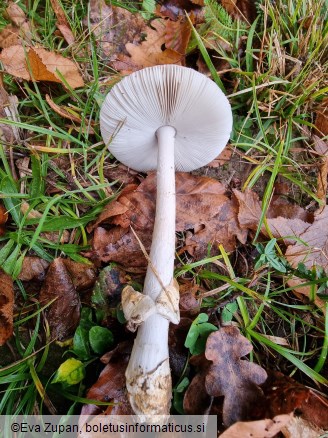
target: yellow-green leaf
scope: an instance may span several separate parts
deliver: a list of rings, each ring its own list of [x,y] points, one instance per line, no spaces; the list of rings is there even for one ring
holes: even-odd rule
[[[61,364],[56,373],[52,382],[52,383],[56,383],[60,382],[69,385],[73,385],[77,384],[82,381],[85,376],[85,370],[84,366],[82,362],[74,358],[68,358],[65,362]]]

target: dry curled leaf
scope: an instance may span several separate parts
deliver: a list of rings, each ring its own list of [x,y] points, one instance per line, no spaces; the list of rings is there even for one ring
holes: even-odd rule
[[[317,427],[310,421],[305,420],[300,417],[293,417],[288,424],[286,424],[281,430],[282,435],[283,433],[284,438],[316,438],[320,437],[323,438],[327,436],[326,431]]]
[[[4,344],[13,334],[13,313],[14,297],[13,282],[12,278],[1,269],[0,270],[0,346]]]
[[[27,80],[44,81],[49,81],[65,84],[66,81],[70,87],[75,88],[83,86],[84,82],[76,64],[71,60],[53,52],[51,52],[39,47],[23,47],[20,45],[15,45],[8,48],[4,49],[0,55],[0,60],[3,64],[5,71],[13,76]]]
[[[60,340],[64,339],[71,335],[78,325],[80,316],[80,299],[75,287],[73,280],[66,267],[63,259],[57,257],[50,265],[44,282],[40,292],[39,301],[43,306],[52,301],[54,302],[47,307],[46,313],[51,332],[51,338]]]
[[[207,359],[213,362],[208,371],[206,376],[205,383],[206,390],[208,394],[215,397],[224,396],[223,411],[223,422],[226,427],[238,421],[243,420],[260,418],[263,414],[264,398],[263,391],[257,386],[263,384],[267,377],[265,370],[258,365],[241,358],[251,352],[253,348],[251,342],[241,335],[237,327],[231,326],[223,327],[219,330],[210,334],[207,340],[205,355]]]
[[[80,125],[81,125],[82,121],[81,117],[78,114],[74,113],[70,107],[62,106],[58,105],[52,100],[48,94],[46,94],[46,100],[50,107],[58,114],[62,117],[67,119]],[[93,129],[90,125],[94,125],[93,121],[90,122],[87,118],[84,118],[84,124],[88,126],[88,130],[90,134],[94,134],[94,130]]]
[[[9,1],[6,10],[6,15],[14,25],[18,27],[23,25],[26,20],[26,16],[24,12],[20,7],[20,6],[12,1]]]
[[[75,38],[68,21],[66,17],[65,13],[59,1],[57,0],[51,0],[51,4],[57,18],[57,22],[56,24],[61,33],[68,44],[72,44],[75,42]]]

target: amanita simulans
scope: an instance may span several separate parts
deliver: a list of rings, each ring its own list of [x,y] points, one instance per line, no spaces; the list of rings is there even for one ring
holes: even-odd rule
[[[173,280],[173,275],[175,252],[175,218],[176,214],[175,171],[191,171],[207,164],[218,156],[227,143],[232,129],[232,116],[229,102],[217,85],[205,76],[189,68],[173,65],[161,65],[140,70],[130,75],[114,86],[107,96],[101,109],[100,118],[101,132],[105,143],[114,156],[127,166],[138,171],[145,172],[157,169],[157,192],[155,221],[149,262],[142,295],[129,287],[125,288],[122,295],[122,305],[129,327],[133,329],[140,325],[134,344],[130,361],[126,372],[127,388],[131,405],[135,413],[150,421],[153,415],[168,415],[170,406],[171,394],[171,379],[168,349],[168,322],[179,323],[179,292]]]

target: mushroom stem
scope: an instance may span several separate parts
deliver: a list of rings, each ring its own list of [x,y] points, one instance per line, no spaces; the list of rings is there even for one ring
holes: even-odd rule
[[[167,415],[169,412],[171,396],[171,378],[168,349],[168,331],[169,321],[157,313],[148,318],[139,328],[134,344],[129,364],[126,372],[127,386],[130,402],[135,413],[144,416],[145,421],[151,421],[151,415]],[[172,126],[161,126],[156,133],[158,145],[157,188],[156,211],[150,258],[151,262],[148,266],[143,292],[155,301],[160,294],[163,288],[169,286],[173,277],[175,246],[175,218],[176,214],[174,144],[176,131]],[[158,280],[159,276],[162,285]]]

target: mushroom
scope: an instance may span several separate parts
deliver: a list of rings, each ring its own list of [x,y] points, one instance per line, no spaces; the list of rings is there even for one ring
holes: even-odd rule
[[[140,325],[126,373],[127,388],[131,405],[135,413],[150,421],[153,415],[168,415],[171,401],[171,379],[168,349],[168,322],[179,323],[179,294],[173,278],[175,251],[175,224],[176,216],[175,171],[191,171],[207,164],[219,155],[228,142],[232,127],[232,114],[229,102],[217,85],[205,76],[189,68],[173,65],[161,65],[140,70],[126,77],[113,87],[107,96],[102,106],[100,116],[100,124],[102,136],[111,153],[121,162],[135,170],[145,172],[157,169],[157,187],[156,212],[150,256],[142,295],[128,286],[122,293],[122,303],[124,312],[132,330]]]

